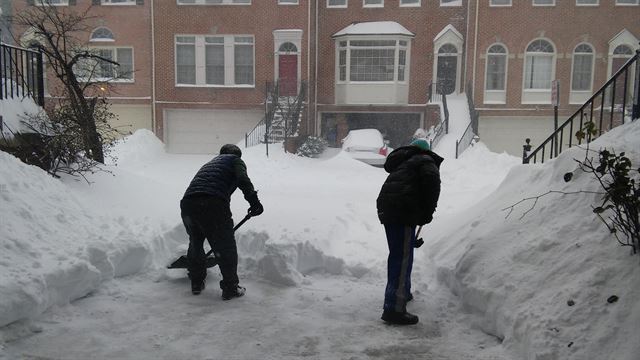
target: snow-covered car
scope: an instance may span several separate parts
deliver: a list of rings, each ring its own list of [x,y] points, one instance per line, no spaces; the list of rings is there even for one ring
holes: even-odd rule
[[[348,135],[342,140],[342,150],[344,151],[354,158],[368,164],[375,166],[383,166],[386,160],[386,157],[393,149],[387,146],[387,143],[378,129],[359,129],[349,131]]]

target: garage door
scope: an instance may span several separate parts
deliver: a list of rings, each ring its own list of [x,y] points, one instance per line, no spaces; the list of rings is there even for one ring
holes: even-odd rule
[[[263,116],[263,111],[231,110],[193,110],[169,109],[164,112],[166,134],[165,139],[169,152],[191,154],[210,154],[217,153],[221,146],[227,143],[236,144],[244,140],[245,133],[251,130]]]

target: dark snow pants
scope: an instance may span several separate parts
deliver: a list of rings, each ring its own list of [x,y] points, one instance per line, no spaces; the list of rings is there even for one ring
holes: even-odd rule
[[[206,278],[207,273],[205,252],[203,246],[206,237],[217,259],[222,277],[220,288],[235,288],[239,282],[237,274],[238,255],[234,233],[232,216],[228,201],[210,196],[183,198],[180,204],[182,220],[190,239],[187,257],[189,261],[188,270],[189,278],[194,282],[200,282]]]
[[[413,260],[413,256],[415,237],[415,226],[397,225],[384,224],[389,249],[387,281],[385,292],[384,311],[405,312],[407,300],[411,289],[411,275]]]

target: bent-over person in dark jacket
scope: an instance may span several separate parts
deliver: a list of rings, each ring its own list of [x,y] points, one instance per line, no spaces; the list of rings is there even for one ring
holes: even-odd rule
[[[377,199],[377,208],[379,220],[384,225],[389,249],[388,264],[388,275],[382,319],[387,322],[397,324],[417,324],[418,316],[406,312],[406,303],[414,298],[411,293],[411,275],[416,234],[416,226],[430,223],[436,208],[440,192],[440,182],[439,167],[443,159],[430,150],[429,143],[424,139],[416,139],[408,146],[404,146],[396,149],[388,155],[384,168],[389,173]]]
[[[197,296],[204,289],[207,273],[205,253],[203,247],[204,240],[207,239],[218,262],[222,278],[220,284],[223,299],[227,300],[244,295],[246,289],[240,286],[237,272],[238,256],[233,227],[233,222],[230,206],[231,194],[239,187],[250,205],[249,214],[254,217],[263,213],[263,207],[258,199],[257,194],[247,174],[246,163],[241,159],[242,153],[237,146],[230,144],[222,146],[217,156],[207,163],[198,171],[188,187],[180,203],[182,220],[190,239],[187,256],[188,260],[188,273],[191,281],[192,293]]]

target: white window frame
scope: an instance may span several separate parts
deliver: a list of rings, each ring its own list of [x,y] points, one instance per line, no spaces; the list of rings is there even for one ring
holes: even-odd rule
[[[484,92],[484,104],[506,104],[506,92],[508,84],[509,51],[506,45],[502,43],[494,43],[489,46],[485,54],[485,67]],[[504,56],[505,62],[504,71],[503,90],[487,89],[488,84],[489,56]],[[489,50],[495,46],[500,46],[504,49],[505,53],[489,53]]]
[[[551,7],[556,6],[556,0],[551,0],[552,2],[553,3],[547,4],[536,4],[536,1],[540,1],[538,0],[532,0],[532,6],[537,7]]]
[[[278,0],[278,5],[286,5],[284,6],[291,5],[299,5],[299,0]]]
[[[636,2],[632,3],[621,3],[620,0],[615,0],[615,6],[636,6],[640,5],[640,0],[633,0]]]
[[[405,84],[408,82],[410,66],[410,39],[395,36],[391,37],[385,36],[375,36],[370,35],[366,36],[355,36],[336,40],[335,78],[337,83],[342,84],[393,84],[391,83]],[[362,40],[385,41],[390,40],[395,41],[394,50],[394,69],[393,80],[383,80],[365,81],[351,80],[351,50],[357,49],[361,50],[369,48],[374,49],[392,48],[389,46],[373,46],[369,47],[363,46],[351,46],[351,41],[363,41]],[[404,80],[399,81],[400,53],[401,49],[405,51]],[[345,80],[340,80],[340,52],[345,50]],[[405,46],[400,44],[401,40],[405,42]],[[340,44],[346,41],[346,47]]]
[[[192,3],[188,3],[182,2],[185,0],[175,0],[177,1],[177,5],[182,6],[196,5],[213,6],[229,5],[238,6],[246,6],[251,5],[252,1],[253,0],[249,0],[249,2],[245,3],[237,3],[238,0],[220,0],[223,2],[221,3],[206,3],[206,0],[193,0],[196,2]]]
[[[547,38],[537,38],[528,43],[525,48],[523,65],[522,92],[522,104],[551,104],[551,100],[552,82],[555,78],[557,69],[557,48],[553,42]],[[530,56],[543,56],[551,58],[551,70],[548,88],[526,88],[527,80],[527,64]],[[536,52],[529,53],[527,50],[531,44],[537,41],[544,41],[551,45],[553,51],[552,53]],[[539,55],[532,55],[534,54],[541,54]]]
[[[511,7],[512,5],[512,0],[509,0],[508,3],[509,4],[496,4],[495,5],[494,0],[490,0],[489,6],[492,7]]]
[[[69,6],[69,1],[67,0],[58,0],[61,2],[57,3],[49,3],[49,0],[34,0],[34,4],[37,6]]]
[[[599,0],[595,0],[595,3],[583,3],[579,2],[582,0],[576,0],[576,6],[578,6],[582,7],[582,6],[586,7],[590,7],[599,6]]]
[[[123,2],[111,2],[114,0],[101,0],[101,5],[108,6],[127,6],[136,5],[136,0],[127,0]]]
[[[418,0],[418,2],[416,3],[407,3],[403,4],[403,1],[406,1],[404,0],[400,0],[399,7],[421,7],[421,4],[422,0]]]
[[[327,0],[326,7],[329,8],[347,8],[348,6],[348,0],[343,0],[344,2],[344,4],[342,5],[330,5],[330,0]]]
[[[593,89],[594,75],[596,58],[596,54],[595,49],[593,45],[589,43],[584,42],[576,45],[572,53],[572,64],[570,76],[570,91],[569,104],[581,104],[585,102],[592,95]],[[585,54],[591,54],[591,63],[589,85],[589,89],[579,90],[574,90],[573,85],[575,66],[575,59],[576,55],[583,55]],[[591,49],[590,53],[583,52],[577,53],[576,49],[582,45],[586,45]]]
[[[384,8],[384,0],[362,0],[363,2],[363,8]],[[367,1],[378,1],[381,3],[371,4],[367,4]]]
[[[256,47],[255,40],[255,36],[250,34],[234,34],[214,35],[192,34],[176,34],[174,37],[174,83],[176,87],[201,87],[224,88],[255,88],[256,68],[256,60],[255,51]],[[224,84],[206,84],[206,38],[218,38],[216,37],[224,38],[225,79]],[[194,37],[195,41],[194,45],[195,49],[195,84],[186,84],[178,82],[177,59],[178,53],[177,48],[178,44],[177,37]],[[250,43],[252,48],[253,66],[252,72],[253,76],[252,84],[235,84],[235,46],[242,43],[236,43],[236,38],[251,38],[252,42]],[[248,46],[249,42],[241,44]]]
[[[115,40],[115,36],[112,30],[106,27],[102,26],[96,28],[91,32],[89,41],[93,43],[110,42],[114,42]],[[110,32],[112,37],[110,38],[94,38],[94,34],[97,33],[95,32],[102,29],[105,29]]]
[[[447,3],[443,3],[443,0],[440,0],[440,7],[461,7],[462,5],[462,0],[455,0],[451,2]]]
[[[108,77],[106,78],[94,77],[90,79],[84,78],[80,73],[77,80],[84,82],[89,80],[93,82],[125,83],[135,83],[135,57],[134,48],[131,46],[92,46],[88,48],[92,51],[107,50],[112,50],[114,56],[113,61],[118,62],[118,51],[121,49],[131,49],[131,78],[116,78]],[[94,59],[87,59],[87,61],[98,61],[100,60]],[[117,75],[117,69],[116,72]]]

